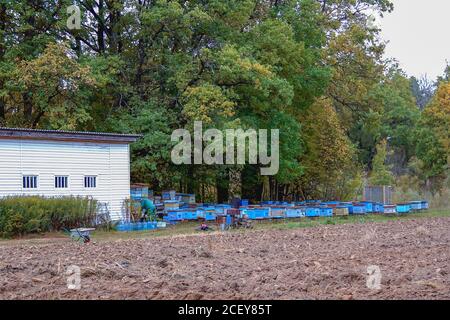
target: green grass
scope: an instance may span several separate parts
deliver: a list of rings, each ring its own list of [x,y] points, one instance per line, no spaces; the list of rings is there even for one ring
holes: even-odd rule
[[[93,232],[93,238],[97,240],[125,239],[135,239],[153,237],[158,237],[183,235],[187,235],[196,233],[200,233],[194,229],[200,226],[200,222],[184,222],[176,225],[168,225],[168,227],[163,229],[151,230],[145,231],[123,232],[112,231],[112,232],[101,231],[97,231]],[[214,229],[216,229],[216,225],[210,224]]]
[[[397,221],[411,219],[419,219],[437,217],[450,217],[450,209],[444,210],[431,210],[424,212],[398,216],[375,215],[319,218],[307,218],[291,219],[273,220],[275,221],[265,220],[256,222],[253,230],[270,230],[276,229],[280,230],[308,228],[316,227],[322,225],[360,224],[373,222],[377,222],[381,223],[391,221]],[[163,229],[149,231],[127,232],[106,232],[98,231],[93,234],[94,239],[102,241],[104,240],[125,239],[137,239],[154,237],[173,236],[178,236],[196,234],[202,234],[195,230],[199,225],[199,222],[185,222]],[[233,230],[230,232],[245,232],[248,230],[242,229],[240,230]],[[208,224],[218,231],[218,227],[213,223]]]
[[[264,222],[257,224],[256,229],[295,229],[316,227],[322,225],[358,224],[361,224],[375,222],[381,223],[391,221],[398,221],[412,219],[419,219],[437,217],[450,217],[450,212],[449,208],[444,210],[432,210],[425,212],[415,213],[404,215],[369,215],[353,216],[325,218],[326,217],[316,218],[307,218],[283,220],[274,223]]]
[[[430,210],[426,212],[416,213],[399,216],[372,215],[323,218],[305,218],[277,220],[272,221],[268,220],[260,221],[256,222],[253,230],[286,230],[306,228],[312,228],[324,225],[359,224],[370,223],[384,223],[390,221],[398,221],[412,219],[423,219],[437,217],[450,217],[450,208],[443,210]],[[113,232],[98,231],[93,232],[92,237],[94,241],[107,241],[133,239],[140,239],[171,236],[179,236],[197,234],[203,234],[195,229],[199,226],[199,222],[185,222],[163,229],[153,230],[149,231],[123,232],[111,231]],[[41,235],[31,235],[24,238],[25,240],[42,242],[51,239],[55,240],[63,238],[69,238],[61,233],[53,233]],[[10,240],[0,239],[0,244],[4,244],[13,243],[18,240]],[[233,230],[230,232],[247,232],[246,228],[238,230]],[[213,223],[208,224],[216,230],[219,228]]]

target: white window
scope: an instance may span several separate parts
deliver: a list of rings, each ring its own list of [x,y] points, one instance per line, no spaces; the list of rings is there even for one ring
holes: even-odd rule
[[[26,189],[37,189],[38,187],[38,176],[34,175],[26,175],[28,176],[23,176],[23,188]]]
[[[97,186],[97,177],[95,176],[85,176],[84,181],[84,187],[87,188],[96,188]]]
[[[55,188],[58,189],[64,189],[68,188],[68,180],[69,180],[68,176],[55,176]]]

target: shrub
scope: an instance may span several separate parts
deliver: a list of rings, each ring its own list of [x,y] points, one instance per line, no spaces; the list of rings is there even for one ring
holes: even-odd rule
[[[0,236],[5,237],[9,237],[31,233],[35,233],[51,231],[58,231],[64,228],[88,227],[94,225],[97,211],[97,201],[91,198],[77,197],[62,197],[48,198],[33,196],[31,197],[9,197],[0,199]]]
[[[446,187],[443,188],[438,192],[433,193],[427,190],[420,189],[412,180],[403,179],[403,182],[408,181],[410,182],[409,185],[407,183],[403,183],[396,187],[393,196],[393,203],[401,203],[410,201],[421,200],[426,200],[429,202],[430,208],[437,209],[446,209],[450,208],[450,188]]]
[[[124,208],[125,215],[123,218],[124,221],[130,221],[132,222],[139,221],[142,215],[142,210],[141,206],[137,204],[137,202],[130,199],[126,199],[123,204]]]

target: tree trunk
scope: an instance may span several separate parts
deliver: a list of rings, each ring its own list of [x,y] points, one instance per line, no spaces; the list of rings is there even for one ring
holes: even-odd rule
[[[4,102],[2,98],[0,98],[0,126],[4,126],[4,122],[6,118],[6,113],[5,106]],[[4,85],[0,84],[0,88],[2,88],[2,86]]]
[[[241,170],[237,168],[231,168],[229,171],[230,182],[229,183],[229,200],[231,200],[235,197],[236,197],[240,198],[242,194]]]
[[[105,29],[104,25],[105,21],[104,16],[104,2],[103,0],[99,0],[98,5],[98,13],[99,19],[97,27],[97,39],[99,51],[101,53],[105,53],[106,46],[105,45]]]
[[[121,54],[123,46],[122,39],[120,22],[121,18],[121,10],[117,6],[117,0],[115,0],[108,6],[110,17],[108,32],[109,36],[110,51],[115,54]]]
[[[7,26],[8,21],[7,20],[6,10],[6,6],[3,2],[1,5],[0,3],[0,34],[2,38],[0,38],[0,62],[3,62],[4,57],[6,48],[5,47],[5,40],[3,37]],[[6,107],[5,103],[4,98],[0,98],[0,126],[1,126],[5,125],[4,122],[6,118]],[[4,81],[0,82],[0,90],[3,89],[4,83],[2,82]]]
[[[262,180],[263,181],[262,184],[261,201],[265,201],[270,200],[271,197],[270,192],[270,182],[269,177],[263,175]]]
[[[218,203],[225,203],[229,201],[229,180],[228,183],[224,183],[220,181],[222,179],[218,178],[217,177],[216,183],[217,195]]]
[[[187,193],[194,194],[195,192],[194,175],[194,170],[193,166],[188,166],[187,169]]]
[[[31,97],[28,93],[27,93],[22,94],[22,95],[24,106],[23,114],[24,116],[24,120],[26,121],[26,125],[28,126],[32,126],[33,122],[33,105]]]
[[[79,36],[75,36],[75,51],[77,55],[78,59],[79,58],[81,57],[83,52],[82,53],[82,49],[81,40]]]

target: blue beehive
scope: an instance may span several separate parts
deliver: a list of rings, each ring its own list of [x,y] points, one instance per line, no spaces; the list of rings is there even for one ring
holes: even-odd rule
[[[148,229],[151,230],[157,229],[158,225],[159,224],[155,221],[156,222],[149,222],[147,225]]]
[[[243,209],[241,212],[242,215],[247,215],[249,219],[255,220],[258,219],[265,219],[269,217],[269,209],[267,208],[263,208],[259,209]]]
[[[157,228],[158,223],[156,222],[138,222],[134,223],[121,223],[117,225],[117,231],[123,232],[138,231],[153,230]]]
[[[286,217],[289,218],[296,218],[305,217],[306,213],[306,210],[301,208],[287,208],[286,211]]]
[[[396,211],[397,209],[397,213],[401,214],[405,213],[409,213],[411,210],[411,206],[408,204],[397,204]]]
[[[197,210],[183,210],[183,216],[184,220],[197,220],[198,218],[197,214]]]
[[[143,229],[143,227],[141,223],[139,222],[135,222],[137,223],[130,223],[130,231],[139,231]]]
[[[363,215],[367,214],[367,209],[365,205],[357,204],[352,205],[354,206],[349,207],[349,213],[352,215]]]
[[[133,231],[141,231],[145,229],[145,223],[139,222],[135,223],[133,225]]]
[[[295,207],[295,203],[288,203],[287,202],[286,207]]]
[[[164,203],[164,208],[166,211],[171,210],[175,210],[180,208],[180,202],[176,200],[165,200]]]
[[[306,204],[308,204],[312,205],[317,204],[317,205],[321,203],[321,200],[306,200]]]
[[[124,223],[119,223],[116,227],[117,231],[123,232],[128,231],[129,231],[128,224]]]
[[[383,213],[386,214],[396,214],[397,212],[397,210],[396,205],[383,205]]]
[[[153,230],[157,228],[157,222],[147,222],[145,223],[144,224],[144,228],[142,229],[147,230]]]
[[[175,199],[181,202],[183,202],[189,204],[195,204],[195,194],[177,193],[175,195]]]
[[[157,223],[156,221],[156,226],[158,229],[161,228],[165,228],[167,227],[167,223],[163,221],[158,221]]]
[[[130,223],[119,223],[117,226],[117,231],[124,232],[132,231],[132,228],[130,227]]]
[[[167,220],[170,221],[180,221],[184,219],[184,210],[171,210],[167,212]]]
[[[349,207],[348,208],[353,206],[353,203],[351,202],[341,202],[340,201],[339,206],[345,207]]]
[[[232,208],[231,205],[227,204],[219,204],[217,205],[213,208],[217,214],[224,214],[226,213],[226,209],[228,209]]]
[[[323,217],[332,217],[333,215],[333,208],[329,207],[321,207],[320,210],[320,216]]]
[[[214,204],[208,203],[201,203],[203,204],[199,205],[200,207],[207,208],[214,207]]]
[[[198,209],[196,210],[205,210],[216,211],[216,207],[214,206],[201,206],[196,208]]]
[[[242,206],[248,206],[249,204],[249,200],[247,199],[241,199],[240,204]]]
[[[197,218],[202,218],[206,220],[207,221],[214,221],[216,218],[217,214],[223,214],[223,210],[221,213],[217,213],[216,209],[214,208],[199,208],[201,209],[197,209]]]
[[[216,220],[217,215],[216,214],[209,211],[208,210],[205,214],[204,219],[207,221],[212,221]]]
[[[418,211],[422,210],[422,202],[420,201],[411,201],[409,204],[412,211]]]
[[[286,211],[286,218],[295,218],[300,217],[300,214],[299,216],[298,211],[297,209],[289,208]]]
[[[270,209],[268,208],[262,208],[260,209],[253,209],[256,215],[256,219],[265,219],[269,218],[270,214]]]
[[[273,207],[271,208],[270,209],[270,217],[275,218],[283,218],[285,217],[285,213],[286,209],[285,207]]]
[[[174,190],[170,190],[168,191],[163,191],[162,194],[162,199],[165,200],[175,200],[176,198],[176,191]]]
[[[373,208],[373,212],[376,213],[383,213],[384,211],[383,204],[379,203],[374,203]]]
[[[306,210],[306,217],[319,217],[321,212],[321,211],[319,207],[307,207]]]
[[[150,190],[149,189],[147,185],[141,184],[135,184],[130,186],[130,195],[131,199],[136,201],[140,201],[143,199],[148,199],[148,198],[153,196],[153,192]]]
[[[365,201],[364,202],[360,202],[360,204],[365,205],[366,209],[366,213],[373,213],[374,211],[374,204],[373,202]]]

